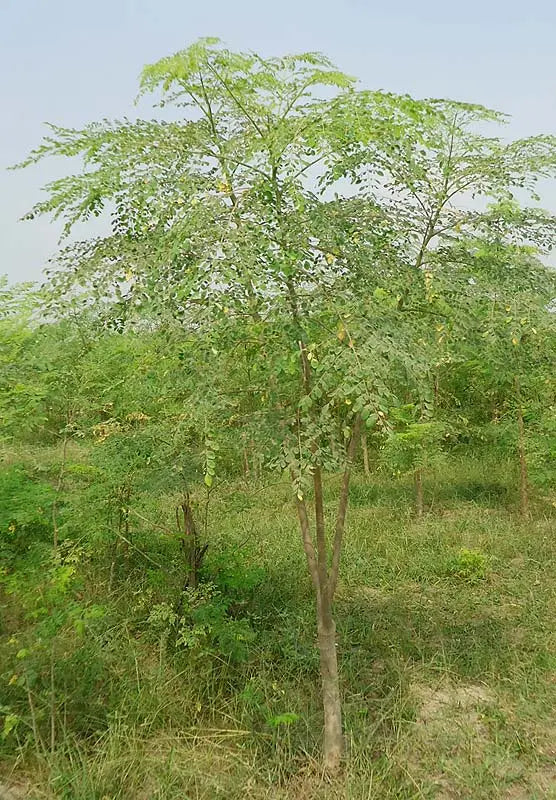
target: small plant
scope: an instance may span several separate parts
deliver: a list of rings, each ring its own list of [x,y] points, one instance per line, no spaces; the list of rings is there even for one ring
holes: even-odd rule
[[[487,577],[489,562],[488,556],[478,550],[462,548],[448,563],[448,574],[459,579],[469,583],[474,583],[483,580]]]
[[[299,715],[293,712],[286,712],[270,717],[269,717],[267,721],[269,726],[273,728],[288,727],[298,722],[300,718]]]
[[[176,648],[187,651],[194,657],[212,655],[237,663],[247,660],[249,653],[249,645],[257,638],[248,617],[236,618],[232,613],[237,609],[231,598],[222,593],[213,583],[201,583],[196,589],[190,588],[184,592],[182,606],[178,614],[168,603],[161,603],[152,607],[146,623],[158,636],[159,643],[160,663],[162,667],[164,653],[171,633],[175,634],[174,640]]]

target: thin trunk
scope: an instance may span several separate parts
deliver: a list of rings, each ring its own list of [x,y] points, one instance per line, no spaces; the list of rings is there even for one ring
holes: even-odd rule
[[[529,489],[528,472],[525,447],[525,430],[522,407],[519,404],[518,413],[518,447],[520,470],[520,515],[525,518],[529,516]]]
[[[305,499],[296,496],[296,502],[303,545],[311,578],[315,592],[318,639],[324,720],[323,763],[327,772],[333,773],[338,770],[344,751],[342,731],[342,716],[335,636],[335,624],[332,616],[331,595],[325,562],[324,573],[320,554],[315,551]],[[315,501],[315,515],[319,528],[321,524],[320,519],[319,501]],[[314,486],[318,492],[319,479]]]
[[[322,481],[322,476],[320,466],[315,466],[313,475],[314,495],[314,505],[316,528],[317,556],[317,561],[319,577],[319,582],[324,603],[324,595],[328,595],[328,577],[327,554],[326,536],[324,514],[324,505]]]
[[[183,533],[182,544],[187,564],[187,573],[186,586],[190,588],[197,588],[198,584],[198,575],[201,562],[207,548],[199,546],[199,538],[188,494],[185,495],[180,507],[183,517]],[[179,510],[177,507],[176,512],[176,517],[179,531],[181,529],[179,514]]]
[[[208,548],[208,543],[201,545],[190,501],[189,494],[185,491],[182,503],[175,508],[177,530],[181,535],[181,545],[185,561],[186,573],[180,593],[174,608],[177,619],[181,617],[187,589],[190,588],[194,589],[198,587],[199,573],[203,559]],[[208,509],[209,495],[207,492],[207,501],[205,507],[205,536],[208,528]],[[177,625],[174,630],[174,645],[177,638],[178,630]]]
[[[517,402],[518,438],[518,446],[519,468],[520,512],[521,516],[525,518],[529,516],[529,486],[525,442],[525,427],[522,402],[520,382],[516,375],[514,379],[514,386]]]
[[[349,488],[351,477],[351,470],[355,458],[357,445],[360,437],[360,432],[362,420],[358,415],[353,426],[352,434],[347,451],[346,460],[340,493],[333,546],[332,557],[332,562],[329,580],[330,586],[330,601],[332,601],[336,589],[345,525],[345,521],[349,497]]]
[[[304,499],[296,495],[296,504],[303,546],[307,561],[308,568],[315,592],[317,605],[317,612],[320,617],[321,593],[316,555],[311,534],[310,525],[306,504]]]
[[[339,683],[336,643],[336,631],[329,604],[327,602],[328,608],[324,609],[318,624],[318,641],[323,699],[324,717],[324,730],[323,753],[324,768],[330,773],[338,772],[344,752],[344,743],[342,729],[342,713]]]
[[[423,516],[424,512],[423,484],[422,481],[422,471],[420,468],[415,470],[414,474],[415,496],[415,508],[417,516],[419,517]]]
[[[364,470],[366,477],[370,477],[371,473],[369,461],[368,445],[366,432],[361,433],[361,443],[363,458]]]

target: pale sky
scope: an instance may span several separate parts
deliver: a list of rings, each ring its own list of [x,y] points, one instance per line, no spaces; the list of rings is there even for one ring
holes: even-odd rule
[[[138,75],[143,65],[184,47],[201,36],[219,35],[231,49],[254,50],[266,56],[310,50],[324,51],[343,70],[359,78],[363,87],[409,93],[417,97],[444,97],[480,103],[512,114],[512,121],[507,132],[514,137],[556,132],[556,0],[463,0],[453,4],[442,0],[393,0],[385,3],[368,0],[187,0],[0,0],[0,108],[4,117],[0,129],[0,271],[13,281],[38,280],[49,256],[55,251],[61,227],[48,221],[17,222],[39,197],[42,184],[64,172],[64,163],[45,163],[24,171],[6,172],[5,167],[23,158],[41,140],[45,120],[72,127],[104,117],[133,116]],[[543,204],[556,213],[556,185],[544,186]],[[154,116],[146,107],[142,115]]]

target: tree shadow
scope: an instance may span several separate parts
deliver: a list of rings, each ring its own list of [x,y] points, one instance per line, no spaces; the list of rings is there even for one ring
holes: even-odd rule
[[[404,597],[401,593],[370,596],[366,599],[363,592],[358,597],[340,602],[337,610],[339,646],[346,683],[356,691],[376,693],[377,689],[377,661],[382,665],[387,688],[390,692],[392,672],[398,675],[401,663],[442,668],[458,679],[479,681],[495,675],[506,677],[515,669],[537,669],[549,664],[550,655],[524,626],[517,629],[515,619],[507,619],[494,608],[489,609],[488,600],[482,605],[473,604],[465,592],[455,586],[446,586],[446,593],[427,594],[416,592]]]

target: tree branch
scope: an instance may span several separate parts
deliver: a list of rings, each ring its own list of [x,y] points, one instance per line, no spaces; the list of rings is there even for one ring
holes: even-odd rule
[[[348,449],[341,489],[333,544],[332,563],[328,583],[329,600],[332,600],[336,589],[345,524],[349,493],[349,487],[351,475],[351,471],[360,435],[362,420],[359,414],[355,420]]]
[[[302,537],[302,542],[306,557],[309,571],[317,599],[317,604],[320,608],[321,596],[321,588],[316,556],[310,530],[310,525],[305,500],[296,495],[296,505],[300,526]],[[293,470],[292,472],[292,480],[294,479]]]

